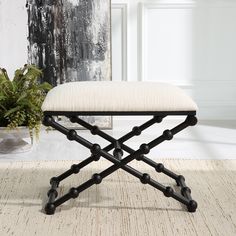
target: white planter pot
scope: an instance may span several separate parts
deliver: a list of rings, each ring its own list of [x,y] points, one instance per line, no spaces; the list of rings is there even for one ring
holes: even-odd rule
[[[29,131],[28,127],[20,127],[16,129],[12,130],[5,129],[7,128],[5,127],[0,127],[0,153],[5,154],[11,154],[20,153],[28,151],[32,148],[33,144],[33,140],[30,137]]]

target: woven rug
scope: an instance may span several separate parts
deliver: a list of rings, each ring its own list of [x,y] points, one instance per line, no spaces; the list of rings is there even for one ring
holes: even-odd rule
[[[88,236],[92,235],[117,236],[124,235],[130,236],[182,235],[198,235],[203,236],[212,235],[236,236],[236,160],[220,161],[188,160],[163,160],[166,167],[184,175],[188,186],[192,189],[192,196],[198,203],[199,207],[195,213],[188,213],[180,203],[171,198],[167,198],[159,191],[150,186],[141,184],[138,179],[121,170],[104,179],[102,184],[94,186],[80,194],[79,198],[71,200],[57,209],[55,215],[49,216],[44,214],[42,209],[46,201],[46,193],[49,187],[49,179],[70,167],[73,161],[43,161],[21,162],[0,162],[0,235],[20,235],[29,236],[34,235],[47,236],[70,235]],[[105,161],[98,161],[80,171],[79,175],[74,175],[60,184],[59,195],[67,192],[70,187],[78,185],[89,178],[94,173],[102,170],[111,164]],[[141,162],[135,162],[132,166],[150,174],[153,178],[166,185],[176,185],[173,180],[161,174],[156,173],[154,169]]]

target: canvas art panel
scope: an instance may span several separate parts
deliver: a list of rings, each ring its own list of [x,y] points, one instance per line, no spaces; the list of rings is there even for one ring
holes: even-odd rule
[[[29,62],[35,64],[44,70],[44,75],[42,80],[48,82],[54,86],[68,82],[83,81],[103,81],[111,80],[111,5],[110,0],[60,0],[56,1],[46,0],[28,0],[26,3],[28,18],[28,54]],[[81,117],[92,124],[95,124],[102,128],[110,128],[112,124],[111,117],[95,117]],[[68,122],[65,118],[57,117],[64,126]]]

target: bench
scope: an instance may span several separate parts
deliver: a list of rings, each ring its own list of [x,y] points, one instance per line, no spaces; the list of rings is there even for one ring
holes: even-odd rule
[[[68,171],[50,179],[51,186],[48,192],[48,201],[45,207],[46,214],[54,214],[57,207],[72,198],[78,197],[80,193],[95,184],[100,184],[104,178],[119,169],[122,169],[132,175],[140,179],[141,183],[150,185],[163,192],[166,197],[171,197],[187,206],[188,212],[195,212],[197,208],[197,202],[192,199],[191,194],[191,190],[186,186],[185,179],[182,175],[176,174],[169,170],[161,163],[157,163],[146,156],[152,148],[167,140],[171,140],[175,134],[190,126],[194,126],[197,122],[196,114],[197,106],[194,101],[179,88],[170,84],[155,82],[126,82],[104,81],[85,81],[81,82],[71,82],[59,85],[50,90],[45,99],[42,108],[44,115],[43,124],[54,128],[65,135],[70,141],[75,141],[89,149],[91,154],[88,158],[77,164],[73,164]],[[134,126],[133,129],[118,139],[107,134],[100,129],[96,125],[92,125],[81,119],[80,116],[108,116],[112,115],[121,116],[134,115],[151,116],[153,117],[140,126]],[[58,194],[57,189],[61,181],[73,174],[77,174],[84,167],[94,161],[98,161],[102,157],[113,163],[110,167],[99,173],[94,173],[90,179],[77,187],[71,188],[68,193],[58,198]],[[140,135],[142,131],[155,124],[161,122],[166,116],[176,116],[176,115],[185,117],[184,121],[173,128],[165,130],[160,136],[150,142],[141,144],[138,150],[134,150],[125,144],[126,141],[135,136]],[[149,174],[140,172],[127,164],[136,159],[146,163],[155,169],[158,173],[163,173],[175,180],[180,189],[180,193],[175,191],[172,187],[163,185],[151,178]],[[54,116],[65,116],[73,123],[77,123],[90,131],[92,135],[98,135],[111,143],[103,148],[98,143],[92,143],[78,135],[76,130],[67,128],[55,121]],[[124,151],[128,153],[127,157],[123,157]],[[113,155],[108,152],[113,150]]]

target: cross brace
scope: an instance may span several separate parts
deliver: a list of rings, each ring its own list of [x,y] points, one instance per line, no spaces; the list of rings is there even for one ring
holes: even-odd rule
[[[150,185],[164,193],[165,197],[171,197],[185,205],[186,205],[189,212],[195,212],[197,208],[197,202],[192,199],[191,194],[191,190],[186,186],[184,176],[176,174],[164,167],[163,163],[157,163],[145,156],[153,148],[166,140],[171,140],[173,136],[184,129],[189,126],[194,126],[197,122],[197,118],[193,115],[188,115],[184,121],[175,127],[169,130],[165,130],[160,136],[148,143],[144,143],[140,145],[139,149],[134,150],[123,143],[133,137],[140,135],[142,131],[153,125],[162,121],[165,116],[153,116],[153,118],[141,125],[133,127],[132,131],[131,131],[120,138],[116,139],[102,131],[97,126],[93,126],[76,116],[72,116],[66,115],[72,123],[77,123],[90,131],[94,135],[98,135],[111,143],[102,149],[99,144],[94,144],[80,136],[77,133],[74,129],[68,129],[55,121],[52,115],[45,115],[43,123],[46,126],[50,126],[62,133],[66,135],[69,140],[77,142],[89,149],[90,149],[92,155],[78,164],[73,164],[69,170],[56,177],[52,177],[50,181],[51,188],[48,192],[48,201],[45,207],[45,212],[50,215],[54,214],[57,207],[72,198],[77,198],[81,192],[95,184],[100,184],[104,178],[121,168],[130,174],[140,179],[141,183]],[[77,174],[84,167],[94,161],[98,161],[101,156],[113,163],[113,165],[101,172],[93,174],[91,178],[79,186],[71,188],[68,193],[58,198],[58,194],[57,189],[61,181],[73,174]],[[174,191],[172,187],[168,186],[165,186],[151,178],[149,174],[140,172],[127,164],[135,159],[141,161],[142,161],[155,168],[157,172],[162,173],[174,179],[180,188],[180,193]],[[124,151],[130,154],[123,158],[123,151]],[[107,153],[113,149],[113,155]]]

